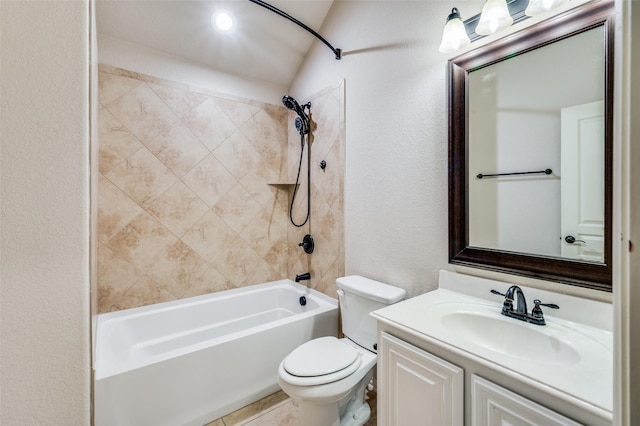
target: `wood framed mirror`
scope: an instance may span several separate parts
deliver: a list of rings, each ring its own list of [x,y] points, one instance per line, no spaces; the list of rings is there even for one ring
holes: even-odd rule
[[[449,263],[486,269],[605,291],[612,291],[613,122],[613,28],[614,2],[602,0],[587,3],[454,58],[448,62],[449,143]]]

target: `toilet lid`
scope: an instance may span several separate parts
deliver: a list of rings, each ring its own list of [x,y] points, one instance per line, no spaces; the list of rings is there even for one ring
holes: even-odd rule
[[[347,368],[356,362],[359,358],[358,352],[353,348],[332,336],[314,339],[303,344],[290,353],[284,361],[283,367],[289,374],[300,377],[313,377],[330,375],[335,376],[336,372],[344,371],[344,375],[340,374],[340,378],[352,373],[352,369]],[[338,380],[339,378],[333,377],[333,380]]]

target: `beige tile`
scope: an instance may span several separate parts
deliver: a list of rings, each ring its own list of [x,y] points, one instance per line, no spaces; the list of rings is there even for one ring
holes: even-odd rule
[[[267,106],[263,108],[241,127],[243,132],[254,146],[260,151],[260,146],[266,143],[274,143],[283,150],[286,150],[288,137],[288,131],[291,127],[296,133],[294,122],[289,120],[290,117],[289,112],[286,108],[278,106]]]
[[[140,205],[143,205],[164,192],[179,179],[149,151],[145,147],[135,153],[108,173],[106,177],[120,189]]]
[[[120,122],[105,108],[101,108],[99,112],[98,121],[99,151],[99,169],[100,173],[107,173],[131,155],[143,147],[143,146],[127,128]]]
[[[183,122],[202,143],[211,151],[215,149],[229,137],[238,130],[229,117],[222,111],[213,98],[209,98],[199,106],[195,108],[183,117]]]
[[[264,260],[260,259],[252,262],[249,268],[246,268],[247,275],[244,276],[244,280],[238,286],[249,286],[277,280],[285,278],[287,276],[281,274],[276,270],[267,262]]]
[[[99,72],[99,90],[98,94],[99,98],[99,103],[102,105],[107,105],[118,98],[144,83],[135,79],[103,72]]]
[[[98,250],[98,307],[99,313],[109,312],[112,306],[122,298],[126,292],[143,274],[132,265],[120,257],[107,247],[99,243]]]
[[[248,422],[243,424],[247,426],[300,426],[298,419],[298,409],[295,400],[290,400],[279,405],[272,410]]]
[[[200,219],[209,209],[207,205],[192,191],[181,181],[178,181],[166,191],[151,201],[146,207],[147,212],[157,219],[177,236],[180,237]]]
[[[287,159],[287,144],[288,138],[286,130],[286,109],[282,107],[282,111],[276,114],[273,108],[262,110],[254,116],[241,127],[241,131],[260,156],[260,160],[254,170],[264,179],[271,182],[276,182],[286,175]]]
[[[327,96],[322,98],[324,102],[315,102],[314,105],[316,105],[312,110],[312,119],[316,125],[313,133],[316,141],[314,147],[319,156],[325,156],[338,136],[340,128],[340,122],[338,113],[339,109],[338,102],[331,97]]]
[[[188,173],[182,179],[185,184],[199,196],[209,207],[212,207],[238,182],[214,156],[210,154],[200,162]]]
[[[148,143],[147,146],[152,153],[165,165],[175,173],[178,177],[182,177],[187,173],[199,162],[209,154],[208,149],[192,134],[188,128],[179,121],[172,125],[170,129],[165,133],[161,134]]]
[[[278,273],[278,278],[285,278],[287,275],[287,269],[288,263],[287,259],[289,251],[288,245],[285,236],[274,244],[273,244],[269,250],[264,256],[265,261],[270,265],[272,269]]]
[[[236,127],[240,127],[241,126],[263,109],[257,105],[253,105],[248,103],[219,98],[214,98],[215,102],[222,111],[229,117]]]
[[[203,426],[226,426],[223,421],[222,419],[218,419],[208,423],[205,425]]]
[[[220,256],[228,245],[233,243],[240,236],[231,228],[213,211],[209,211],[192,227],[183,235],[182,240],[207,261],[210,263]]]
[[[249,420],[254,419],[265,414],[289,400],[289,396],[282,391],[280,391],[259,400],[228,415],[223,417],[224,422],[226,426],[232,426],[245,424]]]
[[[255,169],[261,160],[259,155],[255,149],[248,141],[241,132],[237,132],[232,135],[213,152],[215,156],[226,169],[239,181],[250,171]]]
[[[245,242],[264,258],[271,251],[274,246],[282,247],[284,244],[284,251],[282,254],[286,256],[286,228],[281,224],[272,222],[270,211],[263,209],[240,233]]]
[[[132,200],[123,192],[102,175],[99,175],[98,190],[98,238],[100,242],[106,242],[116,234],[134,218],[143,211],[141,207]]]
[[[235,288],[234,284],[220,273],[213,267],[209,267],[202,275],[189,281],[185,292],[182,297],[191,297]]]
[[[143,270],[147,269],[173,247],[178,239],[169,230],[147,213],[143,212],[137,216],[126,226],[106,243],[107,246],[120,256],[137,268]]]
[[[252,198],[262,206],[265,207],[272,205],[277,194],[278,190],[277,186],[268,184],[266,180],[251,171],[240,181],[240,183],[246,191],[250,194]]]
[[[167,132],[173,123],[177,121],[178,117],[171,111],[149,86],[145,83],[128,92],[108,105],[107,109],[135,135],[144,145],[160,134]]]
[[[255,280],[254,271],[259,270],[265,274],[271,275],[270,266],[250,247],[240,238],[238,238],[230,244],[224,246],[225,250],[213,263],[217,270],[232,282],[236,286],[241,286],[247,284],[248,276],[255,282],[249,282],[249,284],[256,284]],[[261,278],[258,282],[264,282]]]
[[[178,298],[186,297],[184,295],[188,291],[192,281],[195,281],[208,270],[209,266],[204,259],[185,244],[180,241],[178,241],[156,262],[147,270],[147,275],[159,284],[166,290]]]
[[[157,83],[147,83],[150,87],[163,101],[175,114],[181,117],[187,115],[194,109],[210,98],[205,95],[193,92],[192,91]]]
[[[147,276],[143,276],[131,286],[126,293],[114,306],[119,310],[148,305],[175,300],[177,299],[168,292],[159,284]]]
[[[235,231],[239,233],[259,214],[262,208],[244,188],[239,183],[230,190],[224,196],[212,209],[215,212]]]

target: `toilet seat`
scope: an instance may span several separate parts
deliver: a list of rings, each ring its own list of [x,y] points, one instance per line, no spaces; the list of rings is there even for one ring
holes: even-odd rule
[[[358,351],[334,337],[330,336],[311,340],[298,347],[287,356],[281,365],[288,375],[286,380],[292,384],[300,386],[311,386],[325,384],[337,381],[352,374],[359,368],[361,361],[361,356]]]

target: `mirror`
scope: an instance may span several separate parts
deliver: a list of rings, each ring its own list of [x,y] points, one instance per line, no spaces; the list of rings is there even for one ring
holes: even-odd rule
[[[482,47],[449,60],[449,263],[482,268],[602,290],[611,291],[612,126],[613,2],[604,1],[585,4]]]

